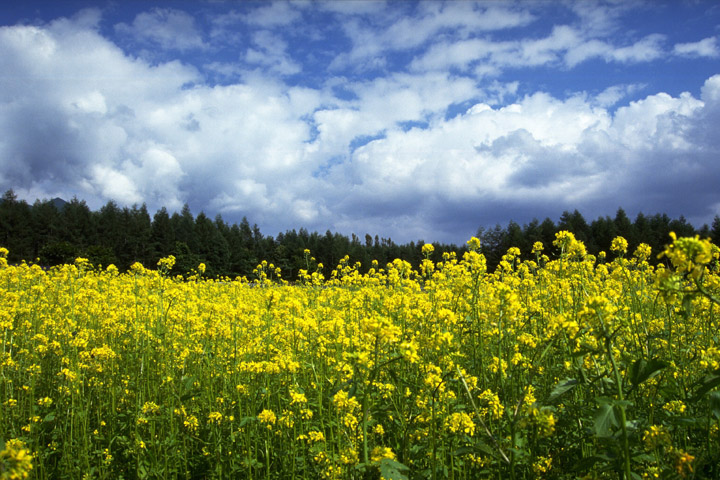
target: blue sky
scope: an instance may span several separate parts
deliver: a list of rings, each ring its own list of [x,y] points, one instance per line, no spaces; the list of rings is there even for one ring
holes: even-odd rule
[[[194,213],[218,214],[233,223],[245,216],[270,236],[291,228],[384,236],[397,241],[422,240],[462,243],[481,226],[559,217],[563,211],[578,209],[589,220],[625,209],[631,217],[639,212],[683,215],[699,227],[720,212],[720,3],[708,1],[430,1],[426,2],[361,0],[277,2],[187,1],[22,1],[0,7],[0,185],[26,199],[78,196],[96,210],[111,199],[121,205],[146,203],[151,213],[163,206],[177,212],[186,202]]]

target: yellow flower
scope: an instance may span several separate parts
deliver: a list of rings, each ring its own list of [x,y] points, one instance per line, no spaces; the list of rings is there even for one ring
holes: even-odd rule
[[[157,262],[158,268],[159,266],[161,270],[168,271],[172,270],[176,262],[176,258],[172,255],[170,255],[170,256],[162,258]]]
[[[11,480],[28,478],[31,470],[33,469],[32,460],[32,456],[22,441],[15,439],[11,439],[5,442],[5,447],[0,453],[0,478]]]
[[[642,438],[646,448],[649,451],[659,448],[671,445],[671,437],[664,426],[652,425],[644,432]]]
[[[651,246],[645,243],[639,244],[634,253],[634,255],[640,262],[645,261],[650,257],[652,249]]]
[[[533,245],[531,253],[535,254],[539,254],[543,251],[544,247],[541,241],[536,241]]]
[[[473,437],[475,430],[475,425],[470,415],[464,412],[455,412],[445,419],[445,426],[450,432],[455,433],[461,432]]]
[[[223,418],[223,415],[219,412],[215,411],[208,413],[208,419],[207,423],[210,424],[220,424]]]
[[[685,403],[681,400],[673,400],[667,403],[662,407],[665,411],[676,414],[681,414],[685,412],[686,408]]]
[[[146,402],[142,407],[141,411],[143,415],[155,415],[159,413],[160,412],[160,408],[156,403],[152,402]]]
[[[618,236],[613,239],[611,243],[610,250],[616,252],[620,254],[626,254],[628,247],[628,243],[626,239],[621,236]]]
[[[694,471],[692,466],[692,462],[694,461],[695,457],[685,452],[680,451],[678,454],[675,465],[676,470],[678,474],[683,477],[686,477],[688,472],[691,473]]]
[[[305,395],[305,394],[293,391],[290,392],[291,400],[291,404],[295,404],[297,403],[302,404],[307,403],[307,399]]]
[[[371,462],[379,462],[384,459],[391,459],[393,460],[397,458],[395,454],[390,447],[384,447],[378,446],[372,449],[371,456]]]
[[[307,435],[310,441],[313,442],[320,442],[325,441],[325,437],[323,433],[318,431],[309,431]]]
[[[550,470],[552,462],[552,458],[548,457],[538,456],[532,466],[534,472],[539,475],[539,474],[546,473]]]
[[[196,416],[192,415],[189,415],[191,416],[187,416],[184,420],[183,423],[186,428],[191,431],[197,431],[199,427],[199,422]]]
[[[270,431],[275,423],[276,423],[277,419],[276,415],[273,411],[268,409],[264,409],[257,417],[262,424],[263,422]]]
[[[682,274],[686,273],[697,280],[704,270],[704,266],[712,260],[713,256],[713,244],[708,240],[701,240],[699,236],[678,238],[674,232],[671,232],[672,244],[668,245],[658,258],[667,257],[678,272]]]
[[[476,237],[472,237],[468,242],[467,240],[468,249],[471,251],[479,251],[481,247],[481,241]]]
[[[131,265],[130,270],[133,274],[140,275],[144,273],[145,269],[141,263],[137,262],[136,262]]]

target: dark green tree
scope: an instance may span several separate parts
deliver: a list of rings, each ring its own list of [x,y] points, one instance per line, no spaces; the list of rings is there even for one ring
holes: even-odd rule
[[[200,212],[196,218],[194,231],[195,235],[195,242],[198,246],[196,251],[202,262],[206,264],[206,275],[211,276],[226,275],[229,273],[230,261],[230,254],[228,244],[225,238],[218,229],[216,224],[207,217],[204,212]]]
[[[59,236],[60,240],[65,241],[75,246],[79,252],[91,245],[96,244],[98,239],[96,227],[92,213],[84,200],[80,200],[75,196],[71,201],[66,204],[60,212],[61,216]]]
[[[0,200],[0,245],[9,250],[8,261],[12,263],[18,263],[23,259],[34,259],[33,242],[33,234],[29,204],[23,200],[17,200],[17,197],[13,190],[8,190]]]
[[[172,223],[166,207],[163,207],[154,214],[151,227],[150,242],[152,253],[152,259],[154,265],[158,260],[171,254],[175,245],[175,235]]]
[[[30,215],[30,221],[33,233],[32,253],[30,258],[34,259],[40,257],[40,251],[44,246],[58,241],[58,233],[60,230],[60,221],[61,223],[60,213],[53,202],[49,200],[37,200],[32,207]]]

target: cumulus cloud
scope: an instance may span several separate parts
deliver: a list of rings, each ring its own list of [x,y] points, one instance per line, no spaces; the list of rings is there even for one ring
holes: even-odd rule
[[[302,70],[301,66],[297,63],[288,55],[287,50],[288,44],[280,37],[268,31],[264,30],[254,34],[253,38],[254,48],[249,48],[244,56],[247,63],[260,65],[266,68],[270,71],[282,75],[290,75],[298,73]]]
[[[131,25],[120,23],[114,27],[117,32],[131,37],[137,41],[156,45],[163,49],[184,51],[192,49],[203,49],[207,47],[200,33],[195,24],[194,18],[186,12],[168,8],[156,8],[149,12],[144,12],[137,15]]]
[[[336,57],[330,68],[338,69],[354,66],[361,68],[381,68],[385,65],[384,56],[393,51],[416,48],[437,37],[443,38],[451,32],[455,40],[461,40],[471,33],[486,32],[526,25],[533,20],[533,15],[528,11],[500,5],[491,4],[487,5],[468,2],[421,2],[416,15],[403,15],[387,12],[382,16],[375,16],[373,20],[384,19],[373,25],[368,25],[367,22],[352,18],[343,23],[346,34],[352,42],[353,46],[351,50]]]
[[[270,27],[289,25],[301,18],[301,14],[290,2],[284,1],[273,2],[253,10],[247,14],[243,15],[243,19],[248,23],[260,26],[265,28]]]
[[[704,57],[717,58],[720,54],[720,50],[718,47],[717,37],[709,37],[697,42],[683,43],[674,44],[673,52],[677,55],[681,56],[700,57]]]
[[[680,212],[697,201],[695,208],[713,194],[713,183],[720,174],[720,169],[705,150],[718,151],[716,140],[713,145],[698,141],[693,129],[703,125],[707,115],[717,111],[719,105],[684,94],[678,97],[660,93],[622,107],[613,115],[593,100],[578,96],[562,100],[542,93],[528,96],[515,103],[499,108],[478,104],[463,115],[426,130],[395,131],[358,149],[349,164],[335,166],[335,178],[354,178],[339,209],[347,223],[360,204],[362,212],[392,211],[391,217],[413,218],[420,225],[434,211],[451,211],[451,206],[476,205],[480,208],[518,205],[517,219],[553,215],[550,206],[566,205],[601,214],[603,206],[610,204],[616,207],[620,199],[628,209],[648,210],[656,205],[646,203],[645,194],[696,184],[677,205],[666,204],[661,208]],[[716,98],[720,82],[714,77],[704,84],[703,95],[705,99]],[[449,222],[452,229],[461,229],[460,223]],[[632,194],[639,187],[639,195]]]
[[[205,51],[202,64],[194,66],[184,57],[149,63],[100,33],[101,17],[96,10],[43,24],[0,27],[0,187],[13,188],[25,198],[78,195],[96,209],[111,199],[123,205],[146,202],[150,211],[165,206],[173,211],[188,202],[194,212],[220,213],[231,222],[246,216],[270,234],[289,228],[378,234],[398,240],[463,241],[481,224],[557,216],[561,210],[578,208],[591,218],[622,206],[627,210],[664,211],[707,221],[720,205],[716,192],[720,174],[716,160],[720,146],[714,126],[720,121],[720,75],[704,78],[681,93],[634,80],[594,78],[589,87],[552,90],[532,83],[535,75],[555,79],[596,58],[620,70],[630,64],[658,62],[669,52],[691,59],[712,57],[717,50],[715,37],[688,43],[674,41],[669,34],[642,32],[613,37],[624,7],[612,3],[575,5],[566,23],[537,25],[540,9],[522,4],[457,2],[408,4],[365,2],[324,2],[318,5],[280,2],[210,17],[210,33],[205,33],[193,17],[180,10],[156,9],[136,15],[132,24],[115,27],[121,43],[127,38],[168,51]],[[316,6],[325,20],[343,14],[341,26],[318,33],[343,35],[313,54],[327,61],[307,62],[309,48],[281,30],[308,18]],[[604,17],[594,22],[588,12],[600,8]],[[507,34],[533,25],[532,34]],[[318,81],[290,81],[300,73]],[[222,77],[224,82],[207,82],[211,73]],[[372,76],[357,73],[364,68],[376,68]],[[507,72],[531,72],[522,77]]]

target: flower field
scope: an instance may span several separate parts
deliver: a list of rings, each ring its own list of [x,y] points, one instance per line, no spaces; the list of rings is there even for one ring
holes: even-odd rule
[[[400,259],[364,274],[346,259],[334,271],[326,271],[308,255],[301,283],[288,285],[274,265],[260,264],[253,279],[208,279],[201,265],[188,279],[168,275],[174,258],[165,258],[152,270],[136,264],[128,273],[96,269],[83,260],[46,271],[35,265],[8,265],[2,248],[0,257],[0,479],[124,479],[147,478],[347,479],[720,478],[720,282],[717,247],[699,238],[671,238],[658,268],[647,261],[658,254],[643,244],[631,253],[620,236],[613,243],[612,259],[590,256],[570,232],[559,232],[553,245],[535,245],[533,261],[520,261],[518,249],[509,249],[496,271],[488,273],[479,240],[471,239],[465,257],[434,258],[432,245],[422,247],[426,258],[417,270]]]

